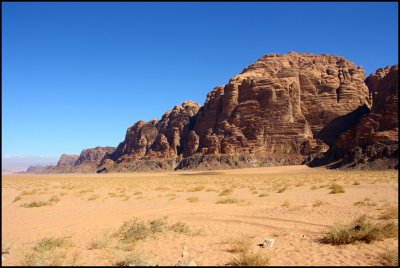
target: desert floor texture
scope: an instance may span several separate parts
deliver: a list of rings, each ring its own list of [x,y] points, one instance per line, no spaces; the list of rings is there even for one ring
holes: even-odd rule
[[[268,257],[270,265],[381,265],[385,253],[398,250],[398,237],[387,238],[367,243],[363,241],[349,244],[337,245],[322,243],[321,239],[333,224],[348,224],[365,214],[374,222],[398,221],[397,214],[393,219],[382,217],[387,211],[398,207],[398,171],[337,171],[320,168],[312,169],[305,166],[278,167],[194,172],[99,174],[2,175],[2,265],[116,265],[143,264],[174,265],[181,260],[183,251],[186,259],[191,258],[199,265],[226,265],[238,258],[244,248],[252,254]],[[123,223],[136,218],[136,224],[129,234],[123,227]],[[264,248],[259,246],[267,236],[275,239],[273,246]],[[331,193],[331,185],[343,186],[344,193]],[[153,229],[145,229],[151,225]]]

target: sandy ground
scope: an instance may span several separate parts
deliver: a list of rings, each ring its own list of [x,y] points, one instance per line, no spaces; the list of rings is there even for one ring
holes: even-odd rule
[[[71,264],[73,256],[77,265],[113,265],[134,251],[153,260],[157,265],[175,265],[181,257],[183,245],[187,247],[190,256],[200,265],[225,265],[238,255],[230,250],[234,240],[248,240],[252,242],[251,251],[270,256],[270,265],[380,265],[379,254],[398,247],[398,238],[390,238],[368,244],[361,243],[339,246],[322,244],[319,240],[330,226],[336,223],[348,223],[364,214],[378,220],[385,208],[398,205],[398,171],[330,171],[323,169],[313,169],[303,166],[293,166],[230,170],[220,170],[212,172],[138,173],[120,174],[63,174],[41,175],[2,175],[2,252],[6,252],[1,265],[22,265],[25,258],[39,240],[45,237],[62,237],[72,242],[72,246],[65,249],[66,255],[62,260],[63,264]],[[135,217],[145,221],[165,217],[169,223],[183,222],[189,226],[190,233],[179,233],[167,232],[148,237],[131,247],[123,247],[117,238],[110,237],[105,248],[90,249],[90,243],[115,232],[124,222]],[[54,195],[59,197],[59,201],[47,206],[26,208],[21,205],[35,201],[47,201]],[[272,248],[264,248],[258,246],[266,236],[276,238]],[[345,193],[329,194],[332,182],[344,186]],[[217,204],[218,199],[235,198],[240,203],[226,204]],[[355,201],[364,201],[367,197],[371,205],[354,205]],[[227,195],[219,195],[226,189]],[[192,198],[195,202],[189,202],[187,198]]]

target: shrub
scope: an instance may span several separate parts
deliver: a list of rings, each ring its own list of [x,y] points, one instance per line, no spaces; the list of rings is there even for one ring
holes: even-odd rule
[[[244,200],[240,200],[235,198],[224,198],[226,199],[221,199],[217,200],[216,204],[229,204],[242,203],[243,201]]]
[[[373,202],[368,198],[363,199],[365,200],[355,202],[354,205],[361,206],[376,206],[377,204]]]
[[[62,247],[71,245],[71,243],[67,240],[63,238],[46,237],[46,238],[41,239],[33,248],[34,251],[47,251]]]
[[[136,253],[130,253],[130,254],[119,260],[114,264],[117,266],[155,266],[155,262],[154,262],[153,258],[147,257],[142,254]]]
[[[22,199],[22,197],[20,196],[16,196],[13,202],[16,202]]]
[[[134,219],[124,222],[123,225],[119,228],[118,233],[120,234],[121,238],[122,241],[128,243],[135,242],[138,240],[144,239],[151,234],[151,231],[145,223],[137,219]]]
[[[290,207],[290,201],[287,200],[283,202],[282,206],[289,207]]]
[[[34,202],[26,203],[22,204],[21,207],[30,208],[38,207],[47,206],[51,205],[51,203],[43,201],[32,201]]]
[[[375,224],[371,222],[367,216],[363,215],[357,219],[352,223],[348,225],[335,225],[327,232],[321,240],[322,243],[327,243],[335,245],[348,244],[353,243],[357,241],[361,241],[367,243],[385,238],[396,237],[398,233],[397,224],[393,222],[389,222],[382,224],[381,223]]]
[[[175,232],[180,233],[187,233],[189,232],[189,228],[187,224],[186,223],[178,222],[174,224],[169,227],[169,229]]]
[[[231,189],[225,189],[218,195],[220,196],[224,196],[229,195],[234,191]]]
[[[344,193],[345,191],[343,187],[344,186],[339,185],[335,183],[333,183],[330,187],[331,191],[330,194],[333,194]]]
[[[329,202],[321,200],[316,200],[313,204],[313,206],[317,207],[323,205],[329,205]]]
[[[359,181],[355,181],[354,180],[353,185],[360,185],[360,182]]]
[[[248,240],[236,239],[238,240],[234,240],[230,241],[230,248],[226,251],[233,253],[238,253],[245,252],[249,250],[250,250],[251,246],[251,241],[247,239]]]
[[[277,193],[282,193],[287,190],[287,186],[286,185],[282,187],[283,188],[278,189]]]
[[[60,197],[56,195],[53,195],[49,200],[49,202],[54,203],[56,203],[60,201]]]
[[[261,195],[260,193],[258,197],[265,197],[270,195],[267,193],[261,193]]]
[[[380,217],[380,219],[386,219],[384,220],[394,219],[398,219],[398,207],[387,207],[383,213]]]
[[[188,190],[188,192],[194,192],[203,191],[205,188],[205,186],[201,185],[197,186],[195,186],[195,187]]]
[[[88,199],[88,201],[90,201],[98,199],[100,196],[96,194],[91,195]]]
[[[191,203],[195,203],[199,201],[199,198],[197,197],[189,197],[188,196],[187,201]]]
[[[381,254],[380,255],[381,264],[385,266],[398,266],[398,250],[389,250],[391,251],[387,251]]]
[[[270,257],[267,256],[260,253],[254,253],[249,250],[242,252],[239,253],[239,256],[230,261],[227,265],[238,266],[268,266],[270,263]]]

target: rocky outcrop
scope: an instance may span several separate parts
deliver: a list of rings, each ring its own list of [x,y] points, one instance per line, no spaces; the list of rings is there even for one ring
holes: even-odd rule
[[[118,171],[118,165],[126,165],[140,160],[140,166],[145,165],[143,161],[170,161],[162,168],[197,169],[233,166],[239,167],[251,165],[258,166],[276,164],[301,164],[310,153],[320,152],[333,144],[338,137],[352,127],[355,122],[371,108],[371,95],[365,83],[365,72],[362,68],[339,56],[296,53],[292,52],[285,55],[269,54],[259,59],[256,63],[245,68],[242,73],[231,78],[228,84],[214,88],[207,96],[204,106],[200,106],[192,102],[186,102],[165,114],[162,119],[148,122],[140,121],[128,129],[125,139],[100,167],[102,171]]]
[[[62,154],[57,164],[58,167],[69,166],[73,166],[78,159],[79,157],[79,155],[74,155]]]
[[[328,164],[333,168],[370,168],[377,169],[398,168],[398,65],[379,69],[373,74],[368,77],[365,81],[369,88],[370,94],[373,100],[372,109],[353,124],[351,128],[340,135],[336,140],[328,152],[318,157],[311,162],[312,166],[324,164]]]
[[[87,149],[74,161],[64,156],[57,166],[46,168],[53,172],[59,171],[74,172],[105,172],[160,171],[179,169],[212,169],[249,167],[308,163],[312,166],[325,165],[332,167],[358,167],[378,165],[395,168],[397,161],[398,121],[397,117],[398,101],[397,65],[380,69],[366,79],[364,69],[340,56],[311,54],[291,52],[285,55],[269,54],[264,56],[237,75],[231,78],[227,84],[216,87],[209,93],[203,106],[188,100],[164,114],[160,120],[140,121],[128,128],[124,139],[115,150],[111,147]]]
[[[114,147],[94,147],[96,148],[85,149],[83,150],[74,164],[76,166],[82,166],[84,165],[95,166],[97,167],[106,154],[110,154],[114,152],[116,148]]]
[[[62,154],[57,164],[58,165],[40,166],[31,166],[27,169],[26,173],[92,173],[97,171],[97,168],[101,161],[105,156],[107,154],[109,154],[115,151],[115,147],[95,147],[97,148],[84,149],[80,155],[72,155]]]

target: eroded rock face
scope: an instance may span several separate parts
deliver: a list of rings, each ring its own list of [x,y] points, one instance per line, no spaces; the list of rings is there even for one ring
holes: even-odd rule
[[[350,129],[341,134],[327,153],[322,158],[314,160],[314,164],[326,164],[335,163],[332,167],[372,168],[377,169],[395,168],[398,167],[398,65],[393,65],[395,66],[378,69],[375,74],[370,75],[366,80],[366,84],[368,85],[373,101],[372,109],[358,120]]]
[[[306,154],[316,143],[317,138],[327,142],[328,138],[320,132],[329,122],[354,110],[363,105],[370,106],[369,92],[364,82],[365,76],[364,70],[345,59],[337,56],[294,53],[283,55],[270,54],[263,57],[254,64],[249,66],[240,74],[232,78],[227,85],[218,87],[208,94],[207,99],[203,107],[199,110],[193,130],[200,138],[199,152],[207,154],[226,154],[230,155],[257,154],[269,155],[278,153],[282,154]]]
[[[153,120],[149,122],[141,121],[136,123],[128,129],[124,141],[120,143],[116,150],[110,157],[111,160],[120,162],[124,161],[164,159],[174,159],[183,153],[184,149],[183,144],[186,144],[191,120],[197,113],[200,105],[191,101],[186,101],[180,105],[176,106],[171,110],[166,112],[160,120]]]
[[[76,160],[75,165],[92,165],[96,166],[100,163],[103,158],[107,153],[110,154],[114,152],[116,148],[114,147],[94,147],[96,148],[85,149],[82,151],[78,159]]]
[[[57,164],[57,166],[71,166],[75,164],[79,157],[79,155],[74,155],[62,154]]]
[[[110,154],[115,151],[116,147],[97,147],[83,150],[80,155],[69,155],[65,154],[61,155],[60,159],[56,165],[42,166],[31,166],[27,169],[26,173],[89,173],[96,172],[98,166],[103,158],[108,154]]]
[[[227,165],[241,161],[239,156],[248,156],[252,159],[257,159],[257,165],[267,165],[265,159],[275,163],[283,163],[300,164],[309,153],[332,144],[341,134],[351,128],[353,124],[347,124],[343,127],[332,131],[325,129],[332,122],[340,122],[340,118],[347,120],[346,115],[358,109],[350,118],[356,122],[372,106],[368,88],[364,82],[366,74],[362,68],[339,56],[296,53],[292,52],[285,55],[270,54],[263,57],[254,64],[244,69],[242,73],[233,77],[228,84],[214,88],[207,96],[204,106],[200,106],[191,102],[186,102],[165,114],[161,120],[148,122],[140,121],[128,129],[125,139],[109,158],[115,165],[140,160],[175,160],[178,168],[204,167],[199,161],[214,162],[218,165]],[[108,160],[108,166],[112,168],[112,163]]]

